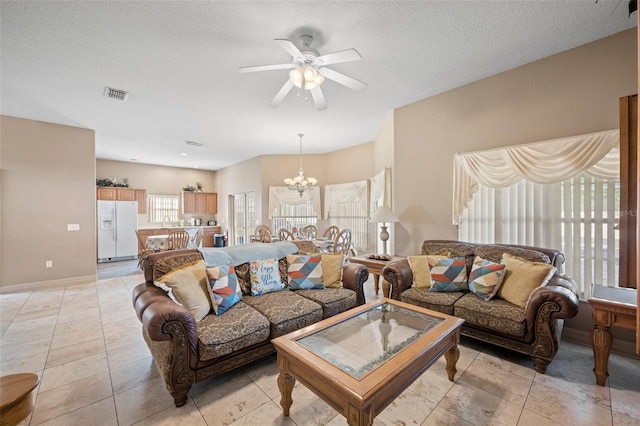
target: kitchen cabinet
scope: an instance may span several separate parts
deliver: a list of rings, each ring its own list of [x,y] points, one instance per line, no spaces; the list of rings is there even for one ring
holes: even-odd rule
[[[197,192],[182,192],[182,206],[183,214],[217,214],[217,193]]]
[[[221,226],[207,226],[202,228],[203,230],[202,247],[214,247],[214,234],[221,234]]]
[[[146,190],[128,188],[118,187],[96,187],[97,195],[97,200],[124,201],[138,201],[138,214],[145,214],[147,211],[147,207]]]
[[[135,198],[138,204],[138,214],[146,214],[147,212],[147,199],[146,190],[135,189]]]

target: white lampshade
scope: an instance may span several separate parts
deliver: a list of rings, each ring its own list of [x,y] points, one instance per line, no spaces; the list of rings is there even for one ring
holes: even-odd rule
[[[373,214],[369,221],[373,223],[396,223],[401,221],[396,214],[392,211],[390,207],[386,206],[382,206]]]

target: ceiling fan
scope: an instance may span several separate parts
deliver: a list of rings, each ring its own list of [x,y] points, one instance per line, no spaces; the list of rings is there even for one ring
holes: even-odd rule
[[[317,110],[326,110],[327,104],[321,86],[326,78],[354,90],[361,91],[367,89],[367,84],[348,76],[326,67],[328,65],[353,61],[363,59],[355,49],[349,49],[324,55],[320,55],[318,51],[310,47],[314,37],[307,35],[301,35],[300,40],[301,46],[300,50],[292,41],[285,39],[274,39],[282,48],[292,56],[291,62],[282,64],[251,66],[239,68],[239,72],[243,73],[273,70],[290,69],[289,78],[268,105],[274,107],[279,105],[294,86],[300,89],[310,91]]]

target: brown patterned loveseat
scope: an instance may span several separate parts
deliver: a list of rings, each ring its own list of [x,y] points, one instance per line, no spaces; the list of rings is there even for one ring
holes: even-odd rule
[[[368,279],[368,270],[361,265],[347,263],[342,268],[342,288],[328,288],[320,290],[301,290],[291,291],[287,289],[255,296],[244,293],[249,277],[249,263],[235,264],[239,284],[243,291],[242,300],[234,305],[221,315],[217,315],[212,311],[198,322],[190,310],[173,301],[164,290],[154,285],[154,281],[173,271],[179,271],[182,266],[196,263],[203,259],[207,262],[207,255],[213,251],[233,250],[237,254],[245,249],[240,246],[215,249],[169,251],[145,255],[142,264],[146,281],[134,288],[133,295],[133,305],[142,324],[142,332],[156,364],[177,407],[184,405],[191,385],[241,366],[276,351],[271,343],[272,339],[364,303],[363,283]],[[281,280],[288,284],[286,255],[283,259],[277,256]],[[244,244],[269,250],[279,244],[288,244],[294,248],[293,253],[301,253],[297,246],[290,243]],[[339,261],[337,269],[339,275]]]
[[[532,291],[524,308],[497,297],[486,301],[471,292],[436,292],[421,288],[411,287],[414,280],[411,267],[407,260],[392,262],[383,269],[383,277],[391,284],[390,297],[399,300],[459,317],[465,320],[461,330],[462,334],[529,355],[533,358],[536,371],[544,374],[547,366],[557,353],[564,318],[572,318],[577,314],[579,306],[576,294],[577,287],[572,279],[556,272],[545,285],[539,287]],[[421,255],[443,255],[454,258],[465,258],[468,276],[476,256],[499,264],[504,253],[531,261],[551,264],[558,269],[564,262],[564,255],[556,250],[525,246],[507,245],[485,245],[446,240],[428,240],[423,242]]]

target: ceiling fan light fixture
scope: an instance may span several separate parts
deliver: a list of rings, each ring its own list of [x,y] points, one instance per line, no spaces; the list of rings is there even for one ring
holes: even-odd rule
[[[290,75],[290,79],[293,84],[298,88],[302,88],[302,84],[304,80],[304,78],[303,73],[304,75],[303,69],[299,67],[292,70],[291,69]]]

